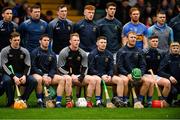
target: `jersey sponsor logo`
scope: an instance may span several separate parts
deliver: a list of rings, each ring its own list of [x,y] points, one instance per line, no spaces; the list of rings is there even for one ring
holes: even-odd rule
[[[105,59],[106,64],[109,60],[109,58],[107,56]]]
[[[40,28],[42,30],[44,30],[45,29],[43,25],[41,25]]]
[[[11,54],[9,54],[9,57],[13,57],[13,55]]]
[[[136,35],[136,41],[143,41],[144,36],[142,35]]]
[[[160,56],[159,54],[157,57],[157,58],[159,61],[161,57]]]
[[[69,26],[67,27],[69,31],[71,30],[71,26]]]
[[[23,59],[24,57],[24,55],[22,53],[20,56],[20,59]]]
[[[5,29],[3,28],[1,29],[0,30],[1,31],[5,31]]]
[[[52,56],[49,56],[48,59],[48,61],[52,61]]]
[[[77,61],[80,61],[81,59],[81,57],[79,55],[77,58]]]
[[[93,28],[93,32],[94,32],[98,31],[96,29],[98,28],[94,27]]]

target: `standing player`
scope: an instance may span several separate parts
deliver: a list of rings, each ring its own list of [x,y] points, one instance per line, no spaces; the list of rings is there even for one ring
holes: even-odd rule
[[[8,7],[7,7],[3,9],[2,12],[2,16],[3,18],[0,22],[0,51],[5,47],[9,45],[10,34],[15,31],[16,31],[16,30],[18,26],[17,24],[12,21],[13,13],[12,14],[12,9]]]
[[[72,20],[71,22],[68,18],[67,20],[67,6],[63,5],[60,5],[58,8],[57,13],[58,17],[53,20],[49,23],[50,35],[53,40],[52,43],[52,47],[53,51],[57,54],[59,54],[59,53],[63,48],[68,46],[69,45],[69,41],[70,35],[72,31]]]
[[[66,47],[59,53],[58,64],[58,68],[61,73],[67,78],[69,78],[72,80],[73,84],[77,85],[81,84],[83,85],[87,85],[87,93],[86,97],[87,101],[87,107],[90,107],[91,109],[92,105],[91,98],[95,89],[95,80],[93,80],[91,76],[86,76],[87,66],[87,56],[86,52],[79,47],[80,41],[79,35],[78,33],[74,33],[70,35],[70,41],[69,39],[70,45],[71,46]],[[69,97],[65,100],[67,101],[66,107],[73,107],[73,104],[71,100],[71,97]],[[69,89],[72,91],[72,88]]]
[[[96,40],[99,35],[99,31],[98,27],[94,21],[93,20],[95,12],[95,7],[92,5],[86,5],[84,8],[84,19],[80,21],[76,24],[75,24],[74,28],[74,32],[77,32],[80,36],[80,40],[81,40],[80,44],[80,48],[81,48],[87,52],[89,52],[94,49],[95,49],[96,45]]]
[[[103,18],[97,21],[97,23],[99,27],[100,31],[100,35],[103,36],[105,36],[107,39],[107,48],[111,53],[112,51],[114,59],[115,61],[117,51],[118,51],[121,46],[122,42],[121,41],[121,37],[122,23],[114,17],[116,10],[116,4],[114,2],[110,2],[106,4],[106,17]]]
[[[38,82],[38,84],[36,90],[36,94],[38,99],[38,103],[39,107],[44,107],[43,102],[43,93],[42,95],[43,89],[43,83],[45,86],[56,85],[57,85],[57,92],[56,107],[61,107],[61,102],[64,89],[64,84],[65,82],[63,77],[59,75],[57,75],[57,59],[55,53],[50,50],[52,49],[48,49],[49,43],[50,43],[50,39],[48,35],[44,34],[45,35],[42,35],[39,41],[41,46],[33,50],[31,54],[32,64],[32,72],[33,76]]]
[[[38,47],[39,45],[39,40],[40,36],[44,34],[48,34],[48,25],[44,20],[40,19],[40,13],[41,11],[39,6],[37,5],[33,5],[31,8],[31,18],[27,20],[22,23],[21,24],[19,27],[19,31],[21,35],[23,45],[25,45],[23,46],[29,50],[30,53],[33,49],[34,49]]]
[[[142,48],[146,48],[148,47],[147,36],[147,29],[145,25],[139,21],[140,16],[140,12],[138,8],[134,7],[132,7],[129,12],[130,18],[131,16],[131,21],[126,24],[123,26],[122,35],[122,39],[123,45],[126,45],[128,41],[128,37],[127,36],[130,31],[134,31],[135,32],[137,36],[136,37],[136,46],[139,48],[144,49]]]
[[[106,49],[107,42],[107,38],[103,36],[101,36],[97,38],[97,43],[96,41],[97,48],[91,51],[89,55],[88,56],[88,68],[89,66],[88,74],[93,76],[93,79],[96,80],[95,95],[96,93],[96,106],[100,107],[102,106],[101,97],[101,80],[103,80],[108,84],[116,84],[117,86],[117,95],[120,100],[123,101],[123,90],[124,88],[123,81],[119,76],[113,75],[113,56],[111,52]]]
[[[5,89],[8,99],[8,101],[7,106],[11,106],[14,102],[14,84],[18,85],[19,86],[25,86],[25,88],[24,92],[21,97],[22,100],[27,101],[31,93],[37,85],[37,81],[30,75],[29,76],[31,63],[30,59],[30,55],[28,51],[24,48],[20,46],[20,34],[16,32],[12,32],[10,36],[10,45],[2,49],[1,54],[1,62],[3,69],[3,76],[2,78]],[[13,73],[9,67],[11,64],[15,73],[14,75]]]
[[[158,48],[161,49],[168,51],[169,50],[169,46],[172,41],[173,43],[174,38],[173,37],[173,32],[171,28],[165,23],[166,21],[166,15],[164,11],[158,11],[156,15],[157,17],[157,23],[154,24],[154,25],[149,28],[148,29],[148,37],[154,36],[154,35],[158,36],[159,42]]]

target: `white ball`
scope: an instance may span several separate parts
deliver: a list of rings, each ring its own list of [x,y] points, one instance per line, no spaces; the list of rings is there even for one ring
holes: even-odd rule
[[[85,98],[78,98],[76,102],[76,106],[79,107],[86,107],[87,106],[87,102]]]

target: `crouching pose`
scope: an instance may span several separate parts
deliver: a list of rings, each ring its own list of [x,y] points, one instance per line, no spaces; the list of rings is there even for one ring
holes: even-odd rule
[[[57,85],[57,92],[56,107],[61,107],[61,101],[64,90],[64,86],[65,80],[64,82],[64,77],[61,76],[57,74],[57,59],[55,53],[49,49],[48,48],[50,42],[50,38],[45,34],[46,35],[42,35],[39,41],[40,45],[39,47],[33,50],[31,54],[32,64],[32,74],[34,78],[38,81],[38,84],[36,89],[36,93],[38,101],[38,106],[42,108],[43,106],[44,108],[43,97],[43,83],[45,86],[56,85]]]
[[[60,52],[58,60],[58,69],[65,77],[66,81],[67,79],[69,80],[70,79],[74,85],[87,85],[87,93],[86,97],[87,101],[87,107],[92,107],[92,105],[91,98],[95,89],[95,83],[94,79],[90,76],[86,75],[87,67],[87,55],[85,51],[80,48],[79,49],[80,38],[79,40],[79,35],[78,33],[74,33],[70,35],[70,45],[67,47],[66,47]],[[73,103],[71,101],[71,97],[67,97],[67,102],[66,107],[71,108],[69,107],[73,107]],[[72,88],[68,89],[71,91],[72,91]],[[72,87],[72,84],[71,85]]]
[[[19,86],[24,86],[25,88],[24,92],[21,97],[22,100],[27,101],[30,95],[36,86],[37,85],[37,81],[30,75],[29,76],[31,63],[30,59],[30,55],[28,51],[24,48],[20,46],[20,34],[16,32],[12,32],[10,36],[10,45],[1,50],[1,62],[3,70],[3,75],[2,79],[4,87],[5,90],[8,98],[7,106],[12,106],[14,102],[14,86],[15,84]],[[9,68],[10,64],[12,67],[12,69]]]

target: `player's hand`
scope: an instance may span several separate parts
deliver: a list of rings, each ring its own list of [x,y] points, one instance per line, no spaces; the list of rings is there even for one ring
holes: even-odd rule
[[[108,75],[103,75],[102,78],[105,82],[110,82],[111,79],[110,79]]]
[[[52,81],[51,77],[50,77],[46,75],[43,76],[43,80],[45,84],[45,85],[49,86],[51,83],[51,79]]]
[[[14,75],[13,79],[16,85],[20,85],[21,83],[19,78],[15,76]]]
[[[25,84],[26,82],[26,76],[24,74],[20,79],[21,84]]]
[[[176,84],[177,82],[177,80],[172,76],[170,76],[169,80],[173,83],[171,84]]]
[[[133,75],[129,74],[127,76],[130,81],[133,81],[132,76]]]

